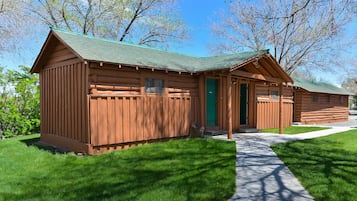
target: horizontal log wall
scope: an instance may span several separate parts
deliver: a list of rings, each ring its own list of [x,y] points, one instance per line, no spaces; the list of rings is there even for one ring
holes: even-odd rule
[[[302,90],[295,90],[294,93],[294,98],[293,115],[293,121],[296,122],[301,122],[301,118],[302,104],[303,93]]]
[[[72,60],[68,60],[56,63],[55,65],[50,65],[46,67],[40,72],[41,100],[41,133],[43,134],[54,135],[72,139],[84,143],[88,143],[88,127],[87,118],[88,114],[87,107],[86,67],[78,61]]]
[[[108,65],[90,64],[89,80],[90,90],[90,118],[91,144],[99,149],[103,146],[114,146],[122,144],[168,138],[186,136],[189,134],[189,129],[192,122],[199,122],[200,114],[197,78],[189,74],[183,74],[160,71],[154,71],[123,66],[119,68],[118,66]],[[165,87],[163,94],[145,94],[145,78],[163,79]]]
[[[275,85],[269,85],[257,84],[256,87],[256,96],[258,100],[273,100],[272,93],[274,91],[278,91],[279,93],[279,87]],[[285,102],[292,102],[294,97],[293,96],[293,88],[289,87],[283,87],[283,98]],[[278,98],[274,100],[276,101],[280,99]]]
[[[337,95],[317,93],[299,92],[300,99],[295,104],[295,111],[296,115],[302,124],[309,124],[330,123],[344,121],[348,120],[348,96],[344,95]],[[313,102],[313,96],[317,96],[317,102]]]

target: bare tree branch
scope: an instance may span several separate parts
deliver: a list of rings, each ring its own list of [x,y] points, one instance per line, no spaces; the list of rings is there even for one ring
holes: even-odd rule
[[[127,41],[155,45],[160,45],[163,43],[169,44],[169,41],[184,41],[187,37],[185,25],[178,14],[178,10],[176,0],[80,0],[36,0],[38,1],[22,0],[27,1],[27,11],[35,15],[44,23],[51,26],[78,32],[122,41]],[[141,40],[152,30],[157,34],[150,36],[150,39]]]
[[[314,69],[324,69],[328,68],[328,64],[337,59],[339,54],[343,51],[342,43],[347,44],[348,39],[343,38],[346,25],[356,19],[356,15],[351,14],[356,6],[356,1],[344,0],[297,0],[291,1],[287,0],[261,1],[252,3],[242,0],[238,0],[230,4],[229,14],[223,13],[219,16],[219,20],[212,25],[212,32],[220,38],[214,47],[215,53],[237,52],[242,50],[249,49],[257,50],[268,48],[272,50],[272,53],[282,67],[290,74],[303,66],[316,65]]]
[[[126,27],[122,35],[119,40],[119,41],[123,41],[127,34],[128,34],[131,27],[134,22],[139,16],[143,11],[142,8],[143,4],[142,0],[140,0],[138,3],[138,5],[129,23]]]

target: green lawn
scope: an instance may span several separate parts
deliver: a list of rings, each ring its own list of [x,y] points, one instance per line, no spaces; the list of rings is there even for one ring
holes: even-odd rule
[[[209,139],[184,139],[145,145],[125,150],[108,153],[102,155],[81,157],[73,154],[55,154],[35,146],[27,146],[26,143],[38,139],[39,135],[33,135],[0,141],[0,200],[138,200],[226,200],[233,195],[235,188],[235,143],[231,142]]]
[[[284,134],[299,134],[309,132],[323,130],[329,129],[331,128],[323,127],[305,126],[292,126],[284,128]],[[278,128],[275,128],[271,129],[265,129],[261,130],[261,132],[272,133],[279,133],[279,129]]]
[[[315,139],[278,144],[272,146],[273,149],[305,187],[317,201],[340,201],[344,200],[349,201],[357,201],[357,130],[352,130],[350,131],[341,133]]]

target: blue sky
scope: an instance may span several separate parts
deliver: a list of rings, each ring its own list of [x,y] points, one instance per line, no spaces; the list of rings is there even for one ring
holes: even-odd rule
[[[188,30],[191,40],[177,47],[169,49],[169,51],[195,56],[209,56],[210,54],[209,44],[212,44],[212,40],[214,40],[214,36],[212,36],[210,29],[210,24],[215,19],[216,13],[228,7],[229,0],[178,0],[182,13],[183,18],[188,26]],[[29,45],[28,49],[19,51],[18,53],[6,54],[0,55],[0,66],[4,66],[8,68],[16,69],[20,65],[32,66],[33,63],[46,37],[48,32],[44,31],[44,33],[40,35],[36,41],[23,41]],[[342,81],[341,76],[337,76],[332,73],[326,72],[322,72],[315,75],[318,79],[327,80],[338,85]],[[349,27],[351,33],[356,34],[357,23]],[[356,54],[357,48],[350,50],[350,55]]]
[[[210,25],[216,13],[228,7],[228,3],[225,2],[225,0],[217,0],[209,1],[195,0],[179,0],[180,5],[182,10],[182,14],[184,19],[189,27],[188,30],[192,40],[188,41],[186,47],[180,47],[175,50],[185,54],[196,56],[209,56],[210,52],[208,46],[212,42],[213,38],[210,29]]]
[[[190,36],[190,40],[186,42],[186,43],[169,50],[170,51],[195,56],[209,56],[209,50],[208,45],[212,39],[212,36],[210,32],[210,27],[211,19],[214,17],[215,13],[222,9],[227,7],[228,4],[223,0],[203,1],[205,0],[179,0],[178,2],[182,12],[183,18],[188,26],[188,32]],[[15,69],[20,65],[32,66],[33,63],[46,37],[48,32],[46,32],[40,36],[38,40],[34,41],[23,41],[29,44],[29,49],[22,50],[18,53],[4,54],[0,57],[0,66],[4,66],[8,68]]]

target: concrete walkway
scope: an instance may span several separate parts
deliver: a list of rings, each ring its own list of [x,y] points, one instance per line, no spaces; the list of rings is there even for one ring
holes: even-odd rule
[[[313,200],[312,196],[308,193],[287,167],[284,164],[276,155],[270,147],[271,144],[286,142],[290,141],[307,139],[324,136],[352,129],[347,127],[337,127],[327,130],[319,131],[295,135],[283,135],[264,133],[238,134],[234,134],[233,138],[236,142],[237,153],[236,158],[236,191],[233,197],[228,200],[265,201],[276,201],[280,200],[285,201],[308,201]],[[223,139],[227,139],[227,135],[219,135],[212,138]]]

